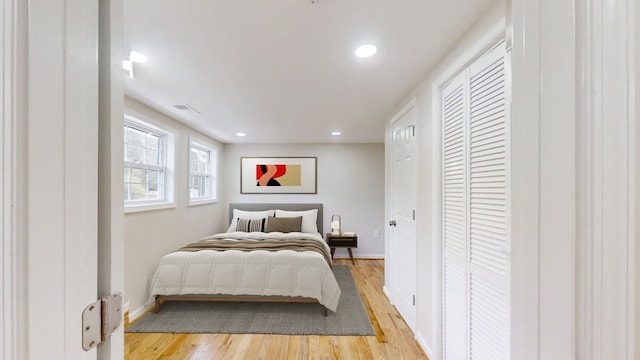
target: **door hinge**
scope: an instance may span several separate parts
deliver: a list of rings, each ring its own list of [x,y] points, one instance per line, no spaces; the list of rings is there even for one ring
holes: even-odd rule
[[[82,317],[82,347],[86,352],[108,339],[120,325],[122,318],[122,294],[118,293],[103,297],[95,302],[90,304],[83,310]]]
[[[415,220],[416,220],[416,212],[414,209],[412,212],[412,219]]]
[[[411,296],[413,297],[413,306],[417,305],[416,304],[416,299],[415,295]]]
[[[415,138],[416,133],[415,129],[415,125],[409,125],[409,126],[411,129],[412,136],[414,136]]]

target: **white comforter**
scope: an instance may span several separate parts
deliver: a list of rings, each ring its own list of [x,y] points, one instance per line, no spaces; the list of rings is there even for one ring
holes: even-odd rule
[[[248,251],[229,250],[225,251],[203,250],[194,252],[180,251],[168,254],[161,259],[151,278],[149,303],[153,302],[155,295],[191,295],[198,294],[221,295],[252,295],[306,297],[316,299],[327,308],[335,312],[341,292],[331,269],[324,257],[317,252],[309,251],[300,252],[291,250],[271,251],[258,250]],[[294,238],[322,242],[328,251],[328,246],[323,240],[321,234],[295,233],[250,233],[235,232],[212,235],[202,240],[217,238],[226,239],[281,239]]]

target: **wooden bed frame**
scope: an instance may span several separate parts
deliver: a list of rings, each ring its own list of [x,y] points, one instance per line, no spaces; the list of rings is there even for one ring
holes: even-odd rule
[[[158,313],[162,304],[166,301],[194,301],[217,302],[254,302],[261,303],[265,302],[274,303],[320,303],[315,299],[311,298],[299,297],[275,296],[258,296],[236,295],[156,295],[155,302],[154,312]],[[328,317],[328,309],[323,306],[324,310],[324,315]]]
[[[297,303],[319,303],[317,299],[301,297],[277,296],[221,295],[156,295],[155,302],[154,312],[159,312],[161,305],[166,301],[196,301],[219,302],[274,302]],[[252,203],[248,204],[236,203],[231,203],[229,206],[229,224],[233,218],[233,210],[236,209],[248,211],[260,211],[276,209],[291,211],[301,211],[313,209],[318,209],[317,223],[318,231],[322,235],[323,223],[323,204],[317,203],[301,203],[297,204],[269,203]],[[323,306],[325,316],[328,316],[328,309]]]

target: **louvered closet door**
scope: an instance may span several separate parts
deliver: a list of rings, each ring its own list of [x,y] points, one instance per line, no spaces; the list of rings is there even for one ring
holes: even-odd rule
[[[445,359],[508,359],[510,338],[509,279],[510,269],[509,244],[509,134],[505,90],[505,47],[501,44],[484,55],[466,69],[443,90],[443,277],[443,353]]]
[[[467,307],[467,217],[466,210],[467,206],[466,157],[466,126],[467,110],[465,74],[460,74],[444,89],[442,106],[443,112],[442,140],[443,144],[443,279],[443,336],[444,340],[443,353],[445,359],[465,359],[467,351],[467,320],[468,316]]]
[[[505,359],[509,358],[509,297],[508,276],[510,268],[508,253],[509,226],[508,201],[508,125],[506,119],[504,46],[500,45],[473,64],[470,68],[470,129],[469,166],[470,264],[470,354],[472,359],[485,359],[490,360]]]

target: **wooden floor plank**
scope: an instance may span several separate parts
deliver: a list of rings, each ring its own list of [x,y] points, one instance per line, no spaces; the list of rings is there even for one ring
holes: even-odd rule
[[[125,359],[130,360],[190,359],[194,360],[229,359],[297,359],[301,360],[390,359],[428,359],[415,340],[413,334],[383,293],[384,260],[355,260],[355,265],[349,260],[337,259],[333,263],[349,266],[377,336],[302,336],[235,334],[157,334],[129,333],[125,334]]]

